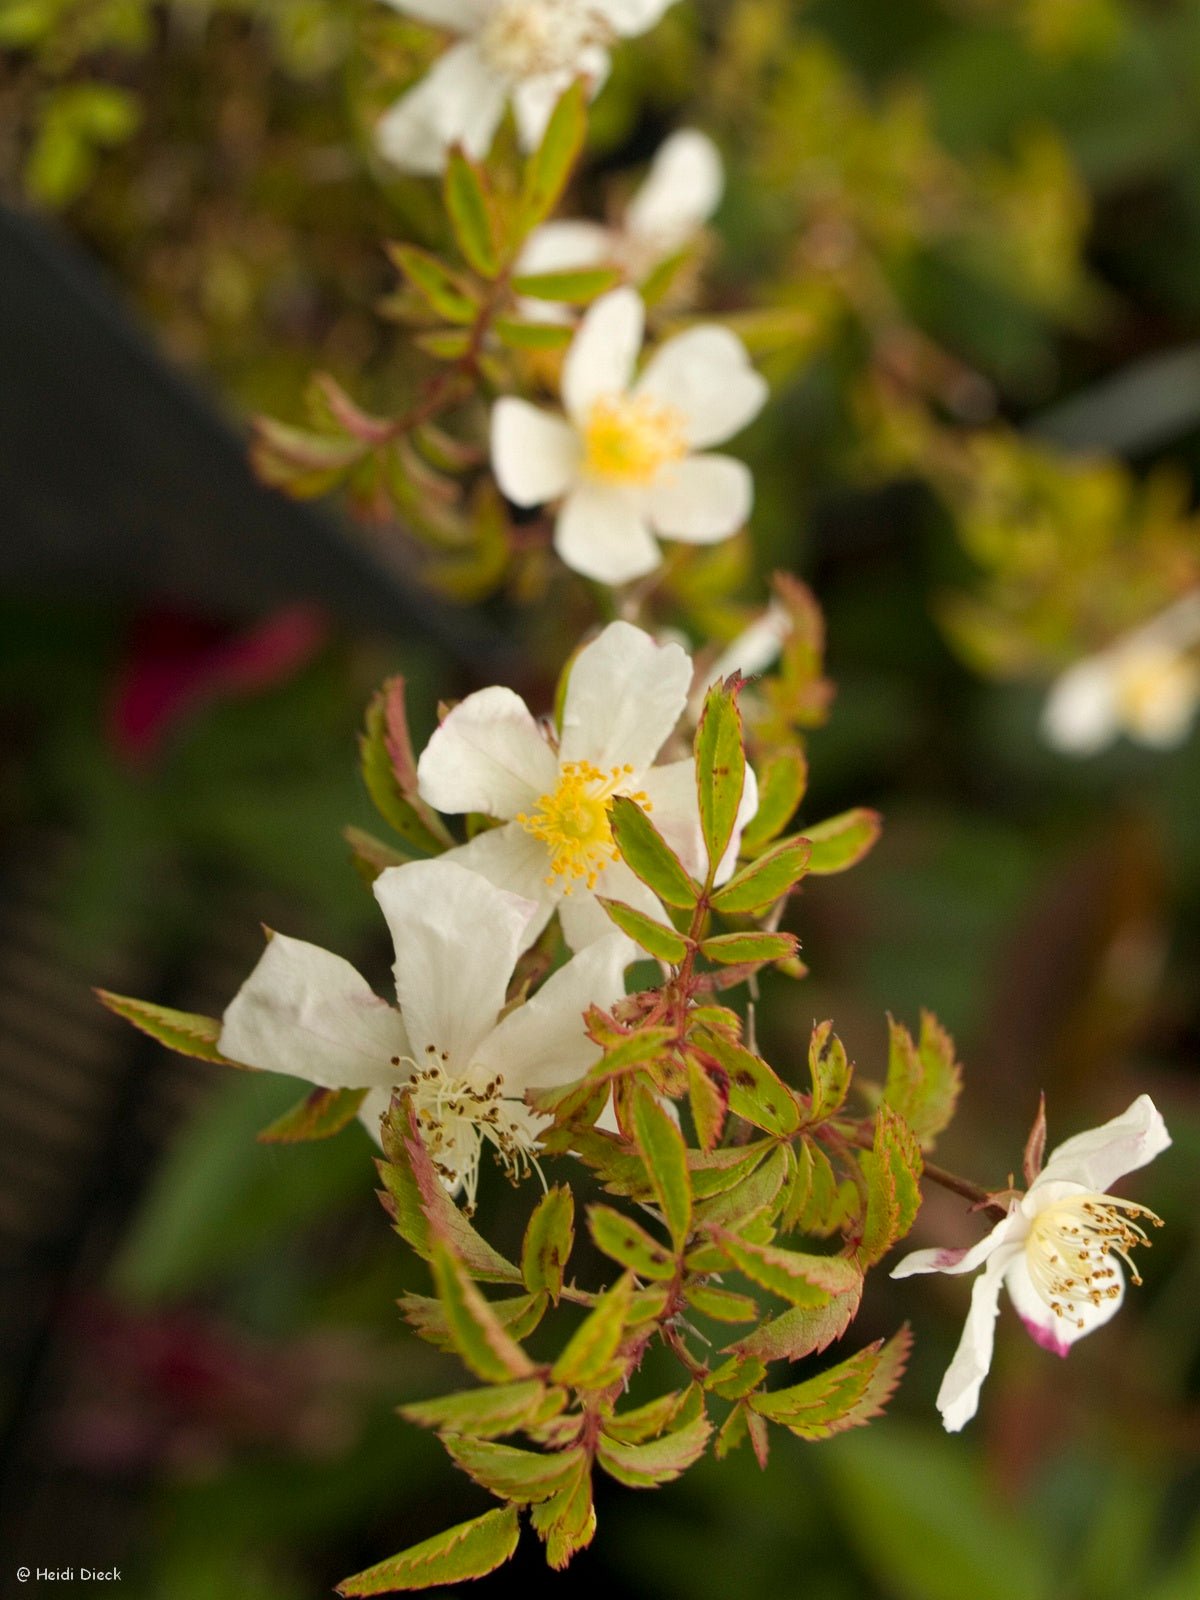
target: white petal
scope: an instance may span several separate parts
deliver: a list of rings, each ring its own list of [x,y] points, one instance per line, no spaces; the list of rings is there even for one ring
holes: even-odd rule
[[[1004,1282],[1015,1308],[1031,1337],[1041,1346],[1063,1357],[1075,1341],[1109,1321],[1122,1304],[1125,1291],[1124,1273],[1117,1258],[1110,1254],[1105,1257],[1104,1265],[1116,1271],[1114,1282],[1121,1292],[1116,1297],[1102,1299],[1098,1306],[1086,1299],[1075,1303],[1075,1314],[1057,1316],[1037,1292],[1028,1270],[1026,1253],[1022,1250],[1014,1259],[1004,1275]]]
[[[553,546],[566,565],[583,576],[611,585],[625,584],[654,570],[660,564],[661,555],[637,496],[619,487],[584,482],[570,490],[557,516]]]
[[[660,645],[648,634],[623,620],[608,624],[598,637],[581,650],[571,668],[564,699],[560,754],[562,762],[586,760],[605,771],[616,765],[631,765],[636,779],[642,775],[676,725],[685,705],[692,665],[686,652],[676,643]]]
[[[358,1119],[378,1145],[382,1146],[381,1121],[389,1109],[392,1096],[392,1089],[371,1089],[359,1109]]]
[[[695,876],[704,877],[707,861],[700,821],[694,758],[690,757],[651,767],[641,772],[637,783],[651,801],[650,821],[679,857],[685,868]]]
[[[592,1003],[608,1009],[625,994],[624,969],[628,959],[626,941],[609,925],[610,935],[593,943],[555,972],[532,998],[509,1013],[477,1049],[473,1066],[485,1079],[497,1072],[503,1077],[506,1096],[518,1096],[526,1089],[568,1083],[583,1075],[600,1055],[600,1048],[586,1036],[582,1015]]]
[[[518,822],[510,822],[498,828],[486,830],[465,844],[447,851],[439,859],[448,860],[482,876],[491,883],[535,904],[539,908],[526,927],[523,943],[526,947],[534,942],[553,913],[558,898],[547,882],[549,875],[549,856],[544,842],[532,836]]]
[[[443,170],[448,146],[458,142],[476,159],[486,156],[503,111],[506,94],[504,82],[488,67],[475,43],[467,41],[454,46],[438,59],[426,76],[396,102],[376,125],[376,143],[382,155],[397,167],[415,173],[434,174]]]
[[[408,1037],[400,1015],[373,992],[364,978],[344,959],[306,942],[275,933],[254,970],[225,1012],[218,1046],[225,1055],[245,1065],[301,1078],[325,1088],[385,1087],[408,1079],[409,1067],[393,1068],[392,1058],[411,1054]]]
[[[647,177],[630,202],[625,215],[625,230],[640,241],[665,253],[684,244],[716,210],[723,190],[723,168],[717,148],[707,136],[695,129],[680,129],[666,140],[656,154]]]
[[[724,455],[696,455],[665,467],[647,491],[647,509],[651,522],[660,535],[695,543],[710,543],[729,537],[747,521],[753,502],[753,478],[748,468],[741,462]]]
[[[414,1058],[420,1063],[431,1049],[448,1053],[447,1069],[452,1075],[463,1072],[479,1042],[492,1029],[505,1002],[507,986],[536,905],[500,889],[454,862],[431,860],[387,869],[375,880],[374,891],[391,931],[396,953],[395,976],[398,995]]]
[[[916,1274],[938,1272],[953,1275],[971,1272],[985,1262],[1002,1245],[1022,1240],[1028,1232],[1027,1222],[1014,1208],[985,1237],[969,1248],[944,1248],[922,1249],[908,1254],[892,1269],[890,1276],[897,1279]]]
[[[617,288],[597,299],[585,314],[564,361],[562,383],[562,397],[567,414],[579,425],[584,425],[595,402],[600,398],[622,394],[629,388],[643,337],[644,309],[641,299],[632,288]]]
[[[609,52],[598,46],[587,46],[580,51],[576,60],[570,68],[519,80],[512,88],[512,102],[521,148],[530,152],[540,145],[556,104],[575,78],[581,76],[587,78],[589,94],[594,97],[607,78],[609,67]]]
[[[566,422],[519,399],[506,397],[499,400],[492,412],[491,456],[498,485],[509,500],[524,508],[561,497],[578,475],[582,447],[577,434]]]
[[[1050,745],[1063,753],[1080,756],[1094,755],[1113,741],[1117,733],[1116,681],[1111,660],[1108,656],[1094,656],[1081,661],[1063,673],[1052,686],[1042,713],[1041,726],[1043,735]]]
[[[591,8],[611,24],[615,32],[624,37],[631,37],[647,31],[659,21],[674,0],[591,0]]]
[[[682,411],[686,419],[688,439],[692,448],[702,448],[724,441],[742,429],[760,411],[768,396],[768,385],[751,365],[745,347],[732,331],[712,324],[693,328],[667,342],[654,354],[637,386],[638,394],[647,394]]]
[[[554,789],[557,781],[557,761],[524,703],[511,689],[495,685],[472,694],[451,710],[434,733],[417,763],[419,793],[431,806],[447,814],[475,811],[507,820],[535,804],[539,796]]]
[[[516,266],[517,274],[534,274],[587,269],[603,264],[613,259],[614,252],[613,237],[610,230],[596,223],[579,220],[552,221],[534,230],[525,242]]]
[[[994,1345],[994,1328],[1004,1271],[1019,1245],[1010,1245],[995,1254],[972,1286],[971,1303],[961,1341],[939,1389],[937,1404],[947,1431],[959,1431],[976,1413],[981,1385],[990,1368]]]
[[[1125,1112],[1101,1126],[1070,1138],[1051,1152],[1040,1175],[1028,1192],[1027,1201],[1036,1201],[1045,1185],[1063,1182],[1076,1183],[1093,1192],[1106,1193],[1118,1178],[1147,1164],[1170,1145],[1171,1141],[1161,1115],[1147,1094],[1137,1098]]]
[[[474,31],[486,17],[495,0],[385,0],[395,9],[437,27],[456,32],[465,33]]]
[[[645,953],[635,942],[619,932],[595,896],[618,900],[665,922],[666,914],[656,897],[622,861],[609,865],[600,875],[594,892],[576,889],[559,901],[558,910],[564,938],[571,950],[582,950],[597,941],[604,941],[616,935],[620,941],[626,963],[644,957]]]

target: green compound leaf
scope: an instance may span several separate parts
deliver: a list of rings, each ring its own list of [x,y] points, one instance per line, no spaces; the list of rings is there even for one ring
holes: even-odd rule
[[[674,966],[680,965],[686,957],[689,947],[688,941],[673,929],[625,903],[598,896],[596,897],[612,921],[649,954]]]
[[[602,1429],[597,1448],[597,1458],[600,1466],[612,1477],[631,1488],[651,1488],[674,1480],[697,1461],[704,1452],[712,1427],[702,1412],[676,1431],[665,1433],[648,1443],[632,1444],[610,1437]]]
[[[431,1262],[438,1299],[444,1311],[451,1340],[468,1369],[485,1382],[493,1383],[532,1376],[534,1365],[496,1316],[458,1259],[441,1239],[434,1238]]]
[[[521,1271],[492,1248],[450,1198],[421,1139],[409,1097],[405,1095],[394,1102],[381,1122],[385,1159],[376,1164],[385,1189],[381,1197],[397,1231],[423,1259],[431,1259],[434,1236],[442,1237],[476,1280],[515,1284],[523,1283]]]
[[[527,161],[523,178],[520,215],[523,229],[527,232],[542,222],[555,208],[582,148],[587,131],[587,87],[583,79],[577,79],[560,98],[549,120],[540,145]]]
[[[561,1292],[566,1266],[574,1246],[574,1196],[567,1186],[555,1186],[545,1193],[534,1210],[526,1230],[522,1255],[522,1270],[526,1287],[531,1293],[545,1290],[556,1304]]]
[[[697,1220],[709,1225],[740,1227],[744,1220],[759,1213],[769,1214],[783,1189],[792,1167],[790,1152],[784,1147],[777,1146],[734,1186],[717,1193],[697,1206]]]
[[[714,1063],[705,1063],[689,1053],[687,1063],[689,1102],[698,1141],[703,1151],[712,1151],[719,1141],[729,1109],[729,1089],[728,1076],[725,1071]]]
[[[815,1306],[832,1297],[858,1292],[863,1272],[855,1263],[842,1256],[822,1256],[787,1250],[775,1246],[752,1244],[726,1229],[712,1228],[715,1241],[734,1266],[755,1283],[793,1304]]]
[[[703,940],[699,948],[707,958],[722,965],[735,965],[785,960],[796,955],[800,944],[795,936],[783,933],[749,931],[718,935]]]
[[[755,814],[743,831],[743,847],[748,854],[756,854],[781,834],[797,811],[806,791],[808,774],[807,761],[800,748],[783,749],[770,758],[759,775],[758,790],[758,803]]]
[[[470,285],[447,265],[429,252],[411,244],[397,243],[388,246],[388,254],[416,291],[436,313],[448,322],[460,324],[473,324],[479,309],[478,299]]]
[[[513,290],[518,296],[545,301],[586,304],[617,285],[621,280],[621,273],[611,266],[570,271],[560,271],[518,275],[512,281]]]
[[[555,1494],[532,1508],[531,1523],[545,1544],[547,1562],[555,1571],[564,1568],[576,1552],[590,1544],[596,1529],[596,1516],[593,1504],[591,1477],[587,1460],[582,1451],[570,1478]]]
[[[576,1330],[551,1370],[551,1377],[554,1382],[582,1389],[605,1386],[628,1323],[633,1293],[633,1277],[627,1272],[599,1300],[595,1308]]]
[[[686,1397],[682,1391],[673,1391],[640,1406],[604,1419],[604,1431],[610,1440],[631,1444],[637,1444],[660,1435],[676,1417]]]
[[[472,1479],[497,1496],[518,1504],[534,1504],[549,1498],[573,1478],[583,1454],[579,1448],[548,1454],[472,1438],[451,1435],[442,1439],[449,1455]]]
[[[451,841],[445,830],[416,796],[415,764],[410,775],[406,770],[407,733],[403,720],[403,680],[392,679],[373,697],[367,709],[364,732],[360,737],[360,762],[363,781],[378,812],[406,843],[424,856],[440,854]]]
[[[872,848],[880,835],[882,823],[878,812],[865,808],[856,808],[805,829],[805,834],[812,846],[808,871],[815,875],[827,875],[845,871],[857,864]]]
[[[489,280],[497,275],[500,265],[493,218],[482,170],[457,147],[449,152],[443,188],[444,203],[457,241],[464,258],[474,270]]]
[[[785,1137],[796,1131],[801,1124],[801,1107],[796,1097],[764,1060],[743,1046],[718,1033],[702,1030],[696,1034],[696,1044],[704,1053],[713,1057],[728,1076],[730,1109],[738,1116],[769,1133]]]
[[[810,1040],[809,1063],[812,1088],[809,1122],[814,1124],[822,1122],[834,1115],[844,1103],[849,1087],[853,1070],[842,1044],[832,1030],[832,1022],[827,1020],[815,1026]]]
[[[915,1219],[921,1204],[920,1180],[923,1170],[923,1161],[916,1135],[900,1115],[884,1102],[877,1111],[873,1151],[862,1154],[861,1163],[867,1182],[868,1201],[858,1257],[865,1267],[879,1261],[895,1243],[906,1235]]]
[[[109,1010],[169,1049],[182,1055],[248,1071],[256,1070],[223,1055],[216,1046],[223,1025],[220,1020],[197,1014],[190,1014],[131,997],[123,996],[98,988],[93,991],[99,1001]]]
[[[565,348],[571,341],[573,329],[560,323],[526,320],[520,318],[500,317],[495,319],[493,327],[498,339],[509,348],[521,350],[557,350]]]
[[[482,1577],[498,1568],[514,1554],[520,1536],[517,1507],[507,1506],[451,1528],[337,1585],[336,1593],[348,1598],[427,1588]]]
[[[417,1425],[449,1433],[467,1433],[477,1439],[491,1438],[550,1420],[564,1409],[568,1397],[563,1389],[547,1388],[542,1379],[534,1378],[454,1394],[401,1406],[398,1411],[407,1420]]]
[[[456,1350],[447,1316],[441,1302],[435,1298],[410,1293],[400,1297],[398,1304],[405,1319],[420,1337],[435,1348],[448,1352]],[[549,1304],[548,1295],[541,1293],[535,1295],[521,1295],[488,1303],[490,1312],[515,1341],[525,1339],[537,1329]]]
[[[335,1135],[354,1120],[367,1094],[367,1090],[317,1088],[256,1136],[259,1143],[292,1143],[323,1139]]]
[[[924,1150],[931,1149],[937,1137],[951,1120],[961,1088],[962,1070],[956,1059],[954,1042],[929,1011],[922,1011],[919,1042],[915,1043],[905,1027],[889,1018],[889,1060],[883,1099],[900,1114],[912,1129]]]
[[[725,682],[714,684],[708,691],[694,741],[695,764],[701,826],[709,858],[709,884],[714,877],[732,836],[745,785],[745,759],[742,738],[742,721],[735,697],[742,681],[735,675]]]
[[[633,1112],[633,1131],[666,1223],[677,1250],[682,1248],[691,1227],[692,1197],[685,1144],[677,1124],[653,1095],[639,1085],[634,1093]]]
[[[863,1425],[881,1413],[903,1374],[911,1345],[911,1336],[906,1325],[885,1345],[879,1341],[818,1376],[795,1386],[749,1397],[748,1404],[758,1415],[779,1423],[804,1440],[818,1440]]]
[[[862,1278],[847,1294],[835,1296],[816,1306],[795,1306],[763,1324],[726,1349],[746,1358],[756,1358],[767,1363],[780,1360],[796,1360],[822,1351],[844,1335],[857,1313],[861,1298]]]
[[[598,1248],[607,1255],[642,1278],[665,1280],[674,1276],[676,1265],[675,1256],[638,1224],[612,1208],[597,1203],[588,1209],[589,1229]]]
[[[807,872],[812,846],[807,838],[798,836],[776,844],[730,879],[710,900],[713,908],[725,915],[757,913],[767,909],[788,893]]]
[[[702,1283],[692,1283],[687,1288],[688,1303],[696,1312],[718,1321],[734,1324],[757,1320],[759,1313],[758,1303],[749,1296],[733,1291]]]
[[[699,897],[699,887],[690,876],[676,854],[658,832],[642,807],[628,796],[616,796],[609,807],[609,818],[614,841],[624,859],[636,875],[667,905],[686,910],[693,909]]]

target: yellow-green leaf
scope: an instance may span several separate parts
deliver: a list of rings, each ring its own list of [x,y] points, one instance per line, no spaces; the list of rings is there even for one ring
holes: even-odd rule
[[[669,1231],[677,1249],[681,1248],[688,1235],[691,1223],[692,1199],[685,1144],[677,1124],[655,1097],[639,1085],[635,1091],[633,1106],[634,1135]]]
[[[627,864],[661,901],[673,907],[690,910],[697,903],[700,887],[694,882],[674,851],[658,832],[643,808],[628,796],[617,796],[610,805],[609,815],[614,841]]]
[[[714,909],[726,915],[755,913],[766,909],[788,893],[807,872],[812,845],[806,837],[795,837],[776,844],[745,867],[712,896],[711,903]]]
[[[454,1527],[338,1584],[336,1592],[347,1599],[425,1588],[479,1578],[498,1568],[514,1554],[519,1538],[518,1512],[510,1505]]]
[[[323,1139],[337,1134],[355,1118],[367,1094],[367,1090],[317,1088],[257,1135],[258,1143],[292,1143]]]
[[[609,1207],[599,1204],[588,1207],[589,1228],[597,1247],[607,1255],[642,1278],[667,1279],[674,1275],[676,1264],[673,1254],[637,1223]]]
[[[545,1289],[556,1304],[562,1288],[565,1269],[574,1245],[574,1197],[567,1186],[554,1186],[544,1194],[533,1212],[525,1233],[522,1257],[522,1269],[526,1286],[532,1293]]]
[[[879,837],[882,824],[878,812],[865,808],[856,808],[805,829],[805,836],[809,838],[812,847],[809,863],[809,873],[816,875],[827,875],[847,870],[855,865],[868,853]]]
[[[105,1007],[166,1047],[179,1054],[223,1065],[253,1070],[223,1055],[216,1046],[223,1025],[220,1020],[197,1014],[190,1014],[131,997],[122,996],[98,988],[93,991]]]
[[[622,902],[596,896],[613,923],[651,955],[672,965],[678,966],[685,960],[689,946],[688,941],[676,931],[637,909]]]
[[[486,279],[497,275],[500,265],[492,213],[481,169],[457,147],[449,152],[443,188],[444,203],[457,241],[466,261]]]
[[[735,676],[725,683],[716,683],[708,691],[694,741],[695,764],[701,826],[708,854],[710,885],[730,842],[741,802],[745,781],[745,759],[742,738],[742,719],[735,699],[740,682]]]

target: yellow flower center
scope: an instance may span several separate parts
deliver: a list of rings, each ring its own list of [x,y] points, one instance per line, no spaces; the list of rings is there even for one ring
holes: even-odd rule
[[[652,482],[664,466],[682,459],[687,453],[685,420],[681,412],[648,396],[624,395],[599,399],[592,407],[584,431],[584,467],[591,476],[614,483],[642,485]]]
[[[1200,666],[1188,656],[1166,647],[1155,647],[1131,652],[1118,668],[1117,697],[1119,715],[1125,727],[1136,734],[1156,731],[1166,725],[1184,724],[1192,706],[1200,695]]]
[[[631,765],[615,766],[605,772],[585,760],[563,764],[555,791],[541,796],[533,814],[519,814],[516,819],[528,834],[545,842],[551,859],[547,884],[561,883],[564,894],[570,895],[575,881],[583,880],[588,890],[593,889],[606,865],[620,858],[613,840],[609,816],[610,804],[623,785],[633,773]],[[643,790],[628,795],[648,812],[652,805]]]
[[[478,38],[486,62],[500,75],[516,80],[578,68],[580,54],[590,45],[606,43],[612,31],[581,0],[502,0],[491,13]]]
[[[1119,1255],[1128,1265],[1134,1285],[1142,1282],[1129,1253],[1135,1246],[1149,1246],[1149,1237],[1136,1219],[1141,1218],[1158,1228],[1163,1220],[1144,1206],[1105,1194],[1084,1193],[1052,1204],[1034,1218],[1026,1245],[1026,1260],[1034,1287],[1056,1316],[1070,1318],[1081,1329],[1084,1325],[1077,1306],[1083,1301],[1099,1306],[1105,1299],[1117,1299],[1121,1291],[1111,1254]]]

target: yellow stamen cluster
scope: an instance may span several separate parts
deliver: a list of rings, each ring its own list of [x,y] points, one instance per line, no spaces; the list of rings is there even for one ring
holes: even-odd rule
[[[620,857],[613,840],[609,816],[611,801],[618,792],[626,793],[647,812],[652,806],[644,791],[630,792],[621,788],[634,773],[631,765],[615,766],[605,772],[586,761],[565,763],[560,770],[559,782],[553,793],[542,795],[533,814],[520,813],[515,820],[531,835],[545,843],[550,854],[550,872],[545,881],[551,886],[560,884],[566,896],[580,879],[590,891],[595,888],[603,868]]]
[[[514,1185],[535,1169],[541,1175],[536,1158],[537,1142],[530,1129],[524,1103],[503,1097],[503,1078],[496,1076],[479,1086],[448,1073],[448,1053],[426,1046],[428,1065],[416,1067],[410,1086],[416,1120],[436,1171],[450,1187],[461,1179],[468,1214],[474,1213],[482,1148],[485,1140],[495,1147],[497,1159]]]
[[[623,395],[599,399],[592,407],[583,433],[585,473],[608,482],[631,485],[651,484],[664,466],[682,459],[688,453],[684,417],[677,409],[647,396]]]
[[[1147,1234],[1136,1218],[1142,1218],[1157,1228],[1163,1221],[1143,1205],[1108,1195],[1087,1193],[1066,1198],[1049,1206],[1033,1220],[1026,1246],[1026,1262],[1036,1290],[1057,1317],[1069,1318],[1081,1330],[1085,1324],[1078,1311],[1080,1301],[1099,1307],[1105,1299],[1118,1299],[1122,1290],[1110,1255],[1118,1255],[1128,1266],[1134,1285],[1142,1282],[1129,1253],[1133,1248],[1151,1244]]]

